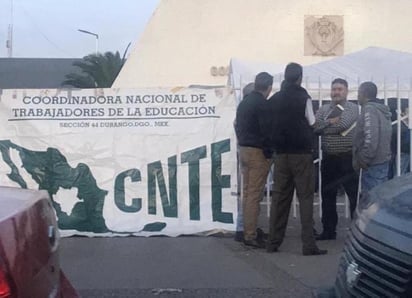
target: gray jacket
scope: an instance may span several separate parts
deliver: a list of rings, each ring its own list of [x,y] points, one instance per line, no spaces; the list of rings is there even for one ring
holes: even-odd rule
[[[391,151],[390,147],[392,130],[391,125],[391,114],[388,107],[374,100],[371,100],[362,107],[361,112],[358,118],[353,143],[353,166],[357,171],[360,167],[365,169],[370,166],[380,164],[390,160],[391,156]]]

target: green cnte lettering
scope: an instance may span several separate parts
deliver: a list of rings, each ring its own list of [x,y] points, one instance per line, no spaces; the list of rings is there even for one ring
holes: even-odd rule
[[[134,182],[141,181],[141,175],[139,169],[131,169],[121,173],[116,177],[115,182],[114,190],[115,202],[116,206],[122,211],[131,213],[140,211],[142,207],[142,198],[133,198],[130,206],[126,205],[125,200],[125,181],[126,177],[130,177],[131,181]]]
[[[156,214],[156,179],[158,184],[164,215],[166,217],[172,217],[177,218],[178,214],[177,201],[177,155],[168,158],[168,165],[169,187],[169,198],[168,196],[163,173],[162,165],[160,161],[158,161],[148,164],[148,214]]]
[[[185,152],[181,154],[181,162],[189,164],[189,192],[190,220],[200,220],[200,198],[200,169],[199,160],[206,157],[207,151],[206,146],[202,146],[192,150]]]
[[[230,151],[230,140],[228,139],[222,141],[211,144],[211,162],[212,160],[211,169],[212,193],[212,211],[213,221],[216,221],[224,223],[233,223],[233,214],[226,212],[222,212],[222,188],[230,188],[230,175],[222,175],[222,159],[221,157],[222,153]]]

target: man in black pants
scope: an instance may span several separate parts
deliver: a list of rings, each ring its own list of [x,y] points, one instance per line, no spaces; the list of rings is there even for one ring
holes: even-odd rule
[[[352,142],[355,129],[353,129],[359,114],[359,109],[357,105],[347,100],[348,88],[348,84],[346,80],[338,78],[333,81],[331,87],[331,95],[332,103],[321,106],[316,114],[315,133],[322,135],[322,147],[323,155],[321,163],[321,184],[322,206],[322,217],[323,231],[317,238],[317,240],[329,240],[336,239],[336,229],[338,218],[336,206],[336,199],[339,186],[342,185],[349,198],[351,218],[356,207],[358,188],[358,176],[352,166]]]
[[[274,159],[274,191],[270,213],[270,227],[267,248],[268,253],[276,252],[283,241],[285,234],[291,205],[295,188],[299,201],[301,224],[302,254],[306,256],[311,255],[320,255],[327,254],[326,250],[319,249],[316,244],[313,229],[314,170],[312,154],[313,150],[313,131],[312,126],[315,121],[310,97],[306,90],[301,86],[302,78],[302,67],[296,63],[289,63],[285,70],[285,79],[282,83],[281,90],[275,94],[269,99],[266,118],[268,122],[265,133],[267,134],[273,149],[276,151]]]

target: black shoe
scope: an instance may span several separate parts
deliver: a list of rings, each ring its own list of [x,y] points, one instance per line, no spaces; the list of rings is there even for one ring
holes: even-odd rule
[[[234,240],[238,242],[243,242],[244,238],[244,234],[243,231],[236,231],[235,234]]]
[[[318,236],[314,238],[317,240],[321,240],[319,241],[326,240],[335,240],[336,238],[336,234],[335,232],[331,233],[323,232]]]
[[[255,248],[265,248],[266,246],[265,242],[262,241],[257,239],[252,239],[254,240],[245,240],[243,241],[244,245],[249,246]]]
[[[327,254],[327,250],[321,249],[320,249],[316,247],[317,248],[306,250],[304,249],[302,252],[302,253],[304,256],[319,255],[323,255]]]
[[[266,241],[268,238],[268,234],[264,232],[261,228],[257,228],[256,231],[257,236],[256,239],[262,240]]]
[[[269,242],[266,246],[266,251],[269,253],[273,253],[278,251],[278,247],[272,244],[269,244]]]

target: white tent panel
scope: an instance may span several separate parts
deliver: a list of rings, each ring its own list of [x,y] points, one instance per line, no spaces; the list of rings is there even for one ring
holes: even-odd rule
[[[349,84],[350,94],[350,99],[355,99],[357,90],[359,83],[366,81],[372,81],[377,84],[380,98],[397,97],[409,97],[409,92],[412,88],[412,53],[410,53],[383,48],[374,47],[370,47],[365,49],[343,56],[311,65],[303,66],[303,85],[310,91],[316,90],[316,92],[321,94],[311,95],[316,98],[328,99],[331,81],[336,78],[342,78],[347,80]],[[229,82],[235,89],[239,90],[245,85],[254,79],[254,77],[258,72],[267,71],[275,76],[274,90],[278,89],[283,78],[283,73],[285,65],[279,64],[256,62],[250,62],[237,59],[232,59],[231,64],[231,71]]]

